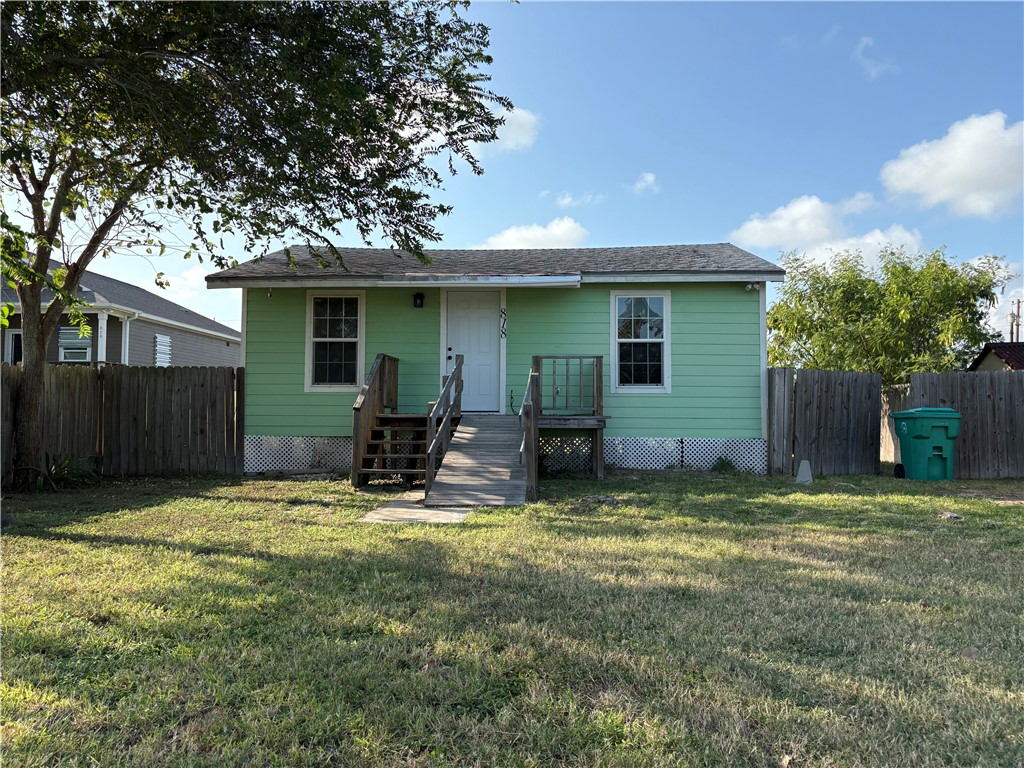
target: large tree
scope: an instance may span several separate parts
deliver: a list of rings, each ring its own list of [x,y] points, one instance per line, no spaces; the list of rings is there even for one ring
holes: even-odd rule
[[[880,253],[877,267],[868,267],[860,253],[839,252],[825,263],[790,253],[782,259],[787,275],[777,300],[767,312],[770,366],[877,372],[889,384],[907,382],[911,373],[963,370],[983,344],[1001,337],[987,325],[987,312],[1011,277],[1004,258],[991,256],[958,265],[941,251],[913,254],[889,246]]]
[[[66,307],[61,294],[47,307],[40,305],[44,285],[54,286],[50,258],[64,263],[58,280],[65,296],[74,294],[90,261],[118,246],[164,249],[170,223],[185,222],[191,234],[183,255],[206,256],[222,267],[232,263],[219,242],[225,231],[244,237],[246,251],[262,256],[273,240],[289,237],[322,247],[323,259],[338,257],[329,243],[344,222],[353,224],[366,242],[377,232],[398,247],[421,255],[423,243],[440,239],[434,221],[450,209],[429,196],[444,180],[436,165],[455,171],[458,158],[479,174],[472,146],[494,140],[508,101],[488,90],[488,28],[465,18],[465,4],[440,0],[396,0],[392,2],[151,2],[11,2],[2,4],[2,161],[5,204],[25,214],[25,248],[13,257],[5,247],[5,274],[15,282],[23,320],[23,392],[16,425],[19,477],[27,480],[39,463],[39,405],[45,349]]]

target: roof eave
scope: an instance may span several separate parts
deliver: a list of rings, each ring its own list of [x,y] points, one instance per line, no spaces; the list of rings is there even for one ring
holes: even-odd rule
[[[282,277],[209,275],[206,279],[208,289],[257,288],[275,288],[437,287],[474,285],[532,287],[575,287],[583,283],[747,282],[781,282],[786,274],[781,270],[760,271],[618,272],[593,272],[578,274],[571,273],[556,275],[436,275],[408,274],[404,275],[296,276]]]
[[[171,319],[142,310],[137,310],[126,306],[104,301],[97,303],[91,303],[82,308],[83,314],[97,314],[101,312],[111,314],[119,318],[142,319],[150,322],[228,341],[240,342],[241,333],[232,329],[227,332],[207,328]],[[13,314],[21,314],[21,304],[16,302],[13,305]],[[45,306],[49,306],[48,302]]]

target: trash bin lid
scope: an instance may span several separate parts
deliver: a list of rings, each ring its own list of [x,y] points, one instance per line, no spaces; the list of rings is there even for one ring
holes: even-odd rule
[[[956,409],[942,407],[922,407],[898,412],[894,412],[889,415],[893,418],[903,417],[903,418],[922,417],[920,416],[950,419],[954,418],[958,419],[963,417]]]

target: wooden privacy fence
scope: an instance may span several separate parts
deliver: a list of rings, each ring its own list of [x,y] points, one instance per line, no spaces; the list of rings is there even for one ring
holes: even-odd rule
[[[156,367],[48,365],[41,405],[43,450],[52,460],[73,459],[105,475],[242,474],[244,431],[243,424],[244,368],[206,367]],[[13,469],[13,419],[20,395],[21,366],[2,365],[3,485],[10,485]]]
[[[768,370],[769,471],[774,474],[794,474],[802,460],[809,460],[813,475],[874,474],[879,472],[879,441],[881,377],[875,374],[781,368]]]
[[[1024,373],[1002,371],[931,374],[912,374],[905,408],[932,407],[948,407],[960,411],[962,418],[959,436],[955,444],[954,476],[959,479],[982,478],[1024,478]]]
[[[902,458],[889,413],[920,407],[951,407],[962,414],[961,429],[955,444],[954,472],[955,478],[1024,478],[1024,374],[1013,372],[957,372],[937,374],[912,374],[910,384],[880,389],[880,383],[874,375],[786,369],[769,369],[769,466],[772,473],[793,474],[802,458],[810,460],[813,474],[878,473],[880,460],[897,462]]]

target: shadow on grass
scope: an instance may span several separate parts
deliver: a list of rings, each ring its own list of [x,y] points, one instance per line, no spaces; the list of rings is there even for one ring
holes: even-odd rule
[[[647,483],[599,488],[628,497],[621,508],[563,502],[477,515],[461,528],[346,526],[317,518],[321,486],[249,492],[269,505],[265,533],[217,528],[226,539],[207,543],[201,520],[165,521],[134,534],[52,530],[77,517],[51,508],[35,526],[14,529],[25,545],[81,569],[73,591],[29,596],[38,610],[5,622],[4,662],[9,683],[53,696],[62,706],[6,712],[26,727],[7,742],[14,758],[50,753],[122,763],[183,762],[324,764],[678,764],[767,765],[798,752],[805,762],[897,763],[910,754],[955,755],[970,765],[998,756],[1014,715],[984,692],[1015,685],[1004,659],[982,668],[951,660],[971,635],[949,625],[968,620],[966,600],[942,582],[942,563],[926,562],[919,582],[908,582],[888,563],[903,556],[902,528],[889,521],[871,541],[807,542],[794,518],[808,507],[770,484],[734,490],[681,489],[681,511]],[[1011,620],[1003,592],[970,598],[1001,638]],[[207,502],[241,500],[215,484],[188,487]],[[282,503],[301,506],[302,534],[284,527]],[[756,551],[741,545],[751,522],[760,522],[766,542]],[[726,519],[723,503],[750,508],[756,521]],[[860,527],[833,523],[830,513],[822,524],[842,533]],[[8,554],[8,578],[26,566]],[[156,491],[132,510],[155,507]],[[126,507],[108,498],[108,513]]]
[[[940,514],[970,506],[964,524],[957,526],[964,536],[991,536],[995,527],[999,533],[1024,545],[1024,516],[1013,514],[1014,507],[999,507],[998,501],[1017,488],[1012,482],[996,481],[982,484],[998,502],[964,495],[962,483],[919,483],[876,477],[826,478],[810,486],[796,485],[792,480],[748,475],[718,477],[701,474],[679,474],[651,473],[637,476],[620,476],[602,485],[601,495],[615,495],[619,505],[596,504],[588,501],[588,494],[594,494],[594,486],[570,480],[550,481],[542,488],[542,495],[550,496],[543,505],[544,519],[568,533],[584,536],[603,535],[641,535],[647,522],[672,521],[715,522],[730,526],[749,526],[757,528],[767,524],[822,528],[871,534],[890,534],[926,530],[949,530],[950,522]]]

